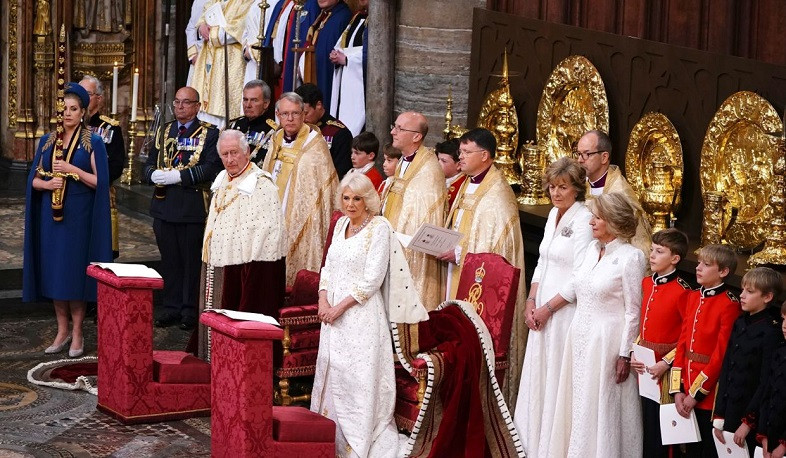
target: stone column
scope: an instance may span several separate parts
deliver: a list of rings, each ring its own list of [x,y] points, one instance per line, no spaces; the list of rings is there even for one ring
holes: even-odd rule
[[[389,126],[393,120],[393,115],[395,56],[396,10],[397,0],[371,0],[369,6],[368,53],[370,57],[367,73],[366,129],[376,134],[382,144],[390,142]],[[381,163],[381,153],[377,161]]]
[[[473,9],[477,7],[485,7],[486,0],[435,0],[427,2],[420,0],[401,0],[396,23],[395,44],[396,42],[394,100],[393,109],[395,113],[412,110],[422,112],[429,120],[429,133],[426,139],[426,146],[432,146],[442,139],[442,133],[448,87],[452,84],[454,124],[465,125],[466,121]]]

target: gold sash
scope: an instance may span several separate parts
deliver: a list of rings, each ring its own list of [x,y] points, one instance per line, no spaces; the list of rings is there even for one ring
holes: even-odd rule
[[[282,161],[281,169],[276,176],[276,183],[278,187],[279,195],[280,200],[283,202],[284,196],[290,176],[305,150],[304,145],[312,128],[305,123],[299,131],[295,141],[291,146],[283,146],[284,134],[283,128],[276,132],[273,138],[273,148],[270,160],[265,162],[263,169],[272,174],[277,161]],[[293,176],[290,178],[294,179],[297,177]]]
[[[399,177],[400,170],[402,165],[403,159],[397,164],[396,170],[392,177],[392,183],[387,188],[382,197],[384,208],[383,214],[392,224],[394,228],[399,229],[400,227],[397,220],[403,204],[403,197],[411,178],[416,175],[427,162],[427,156],[429,153],[423,145],[416,152],[415,157],[404,173],[404,177]]]
[[[456,230],[464,235],[459,243],[462,257],[466,255],[473,221],[475,212],[478,204],[489,189],[495,182],[499,173],[498,169],[492,164],[482,181],[473,194],[466,194],[466,188],[471,182],[471,178],[467,177],[462,184],[446,219],[446,228]],[[454,298],[456,294],[462,269],[460,263],[456,268],[452,269],[450,298]],[[458,210],[464,210],[458,228],[454,229],[454,219],[458,214]]]

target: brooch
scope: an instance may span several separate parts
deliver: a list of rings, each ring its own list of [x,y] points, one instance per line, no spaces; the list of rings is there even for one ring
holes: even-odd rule
[[[567,237],[571,237],[573,233],[572,227],[570,226],[566,226],[562,229],[561,234],[562,236]]]

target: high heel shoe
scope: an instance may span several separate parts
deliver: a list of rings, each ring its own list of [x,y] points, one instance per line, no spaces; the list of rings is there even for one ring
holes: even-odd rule
[[[65,348],[70,343],[71,339],[71,335],[69,335],[61,344],[57,345],[51,345],[44,350],[45,355],[46,354],[53,354],[62,352]]]
[[[76,358],[82,356],[84,352],[84,338],[83,338],[81,343],[82,343],[81,347],[79,349],[75,350],[69,349],[68,354],[69,358]]]

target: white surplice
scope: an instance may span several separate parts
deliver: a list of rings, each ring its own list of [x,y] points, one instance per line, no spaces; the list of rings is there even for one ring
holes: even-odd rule
[[[359,302],[330,325],[322,324],[311,405],[311,409],[336,422],[336,454],[342,457],[395,457],[398,449],[398,435],[393,417],[395,402],[395,381],[391,334],[387,310],[381,287],[388,271],[391,242],[391,227],[382,217],[374,217],[365,228],[352,237],[345,238],[349,218],[343,217],[338,221],[320,278],[320,290],[326,289],[328,302],[334,306],[350,295]]]
[[[616,239],[607,244],[604,256],[599,261],[600,245],[597,239],[591,242],[581,265],[574,273],[571,282],[575,291],[576,309],[567,337],[563,358],[554,420],[549,447],[549,457],[639,457],[642,453],[642,420],[635,373],[630,375],[622,384],[615,384],[616,364],[619,356],[629,356],[638,328],[642,294],[641,285],[646,268],[643,252],[628,243]]]
[[[552,428],[564,346],[575,311],[575,303],[571,302],[562,307],[549,319],[541,330],[529,333],[516,404],[515,423],[525,451],[528,457],[548,457],[548,443]],[[532,278],[532,284],[538,284],[535,300],[536,307],[541,307],[557,294],[569,295],[563,291],[570,284],[565,280],[570,278],[574,270],[582,264],[587,247],[592,240],[592,233],[589,221],[592,215],[583,202],[575,202],[564,214],[557,223],[557,208],[552,208],[549,214],[539,252],[539,259]]]
[[[259,30],[261,23],[261,10],[260,6],[261,0],[255,0],[250,8],[245,20],[245,28],[242,36],[242,40],[244,55],[247,49],[252,58],[247,61],[244,80],[244,84],[254,79],[257,79],[258,73],[258,62],[259,50],[251,48],[259,44]],[[273,9],[280,0],[267,0],[268,6],[265,13],[265,27],[267,27],[271,20]]]

